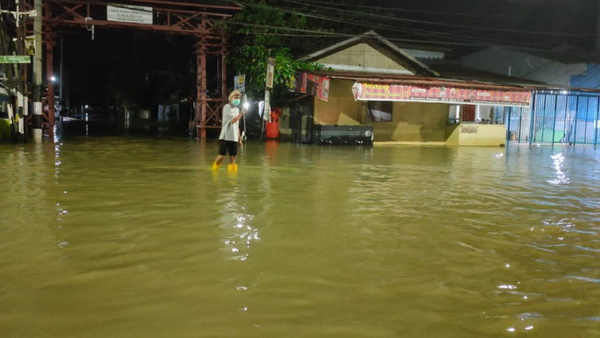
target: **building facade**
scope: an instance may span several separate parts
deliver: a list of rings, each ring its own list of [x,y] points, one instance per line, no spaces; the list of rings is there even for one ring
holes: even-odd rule
[[[505,120],[506,114],[511,107],[530,107],[532,89],[518,85],[442,78],[438,73],[403,50],[373,32],[369,32],[309,55],[302,60],[323,64],[328,70],[300,75],[296,85],[297,98],[284,107],[280,122],[281,137],[297,142],[364,144],[374,142],[412,143],[457,146],[504,146],[508,138]]]

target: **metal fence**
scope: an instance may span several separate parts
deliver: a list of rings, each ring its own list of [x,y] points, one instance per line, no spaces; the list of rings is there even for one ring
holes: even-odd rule
[[[600,143],[599,129],[600,125],[600,93],[575,92],[571,91],[535,91],[531,108],[505,107],[507,130],[507,138],[508,142],[550,144],[560,143],[579,144],[595,144]]]

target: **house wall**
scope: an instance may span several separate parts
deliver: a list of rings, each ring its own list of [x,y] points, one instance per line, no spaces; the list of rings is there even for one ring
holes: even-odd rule
[[[499,74],[528,79],[554,85],[569,86],[570,82],[572,76],[582,74],[586,69],[586,65],[582,63],[572,64],[565,64],[547,59],[502,48],[495,47],[489,48],[462,58],[460,63],[467,67],[491,72]]]
[[[506,145],[506,127],[503,125],[475,124],[461,124],[454,130],[454,134],[458,137],[458,146],[493,146],[495,147]]]
[[[449,111],[449,105],[442,103],[393,102],[392,122],[367,122],[367,103],[354,100],[351,89],[355,81],[332,79],[330,87],[329,98],[327,102],[314,97],[314,123],[324,125],[369,125],[373,126],[374,142],[440,143],[453,146],[499,146],[505,144],[506,134],[506,129],[504,125],[473,124],[448,125]]]
[[[0,140],[10,140],[11,138],[11,133],[10,131],[11,127],[10,120],[2,118],[0,118]]]
[[[362,112],[362,105],[360,101],[355,101],[352,92],[352,87],[355,81],[332,79],[330,83],[329,97],[327,102],[316,98],[314,100],[314,116],[316,124],[343,125],[356,125],[360,124]]]
[[[427,103],[393,102],[392,122],[372,122],[374,130],[375,142],[393,141],[400,142],[444,142],[446,139],[446,126],[448,118],[448,108],[447,104]]]
[[[314,98],[314,120],[316,124],[335,125],[348,125],[369,124],[373,126],[375,141],[437,142],[444,142],[446,135],[446,125],[448,117],[448,108],[447,104],[394,102],[393,107],[393,120],[389,122],[367,122],[366,115],[366,102],[354,101],[351,89],[354,81],[332,79],[330,87],[329,98],[327,102]]]
[[[334,54],[322,58],[314,61],[337,70],[370,71],[383,71],[389,73],[413,74],[411,72],[396,62],[365,43],[361,43]]]
[[[458,146],[460,143],[460,125],[458,124],[451,124],[453,125],[448,125],[446,128],[446,140],[445,145],[450,146]]]

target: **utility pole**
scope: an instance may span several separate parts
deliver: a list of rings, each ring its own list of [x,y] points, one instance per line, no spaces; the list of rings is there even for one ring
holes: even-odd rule
[[[42,0],[35,0],[34,7],[37,14],[34,19],[35,52],[34,57],[33,71],[34,83],[33,93],[34,107],[32,123],[34,142],[41,143],[42,139],[42,112],[43,108],[42,103],[42,48]]]
[[[59,71],[59,75],[58,79],[59,83],[59,89],[58,93],[59,101],[59,105],[62,111],[63,103],[63,87],[65,80],[64,82],[63,73],[63,57],[64,53],[63,52],[64,41],[63,39],[64,37],[61,33],[60,38],[60,56]]]
[[[23,95],[26,88],[25,78],[26,80],[27,69],[25,64],[20,63],[16,64],[17,72],[17,109],[16,114],[18,117],[18,129],[17,131],[18,139],[24,142],[27,140],[27,124],[26,120],[28,113],[25,104],[25,99]],[[16,49],[17,55],[21,56],[26,55],[25,45],[26,23],[27,15],[20,10],[25,8],[25,0],[16,0],[16,12],[15,16],[16,22]]]

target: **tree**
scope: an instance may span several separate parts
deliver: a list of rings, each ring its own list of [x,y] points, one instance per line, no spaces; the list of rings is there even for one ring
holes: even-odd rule
[[[322,68],[319,64],[297,61],[298,56],[291,50],[307,42],[292,33],[297,32],[304,32],[308,31],[305,17],[289,13],[273,6],[267,5],[265,1],[258,2],[247,2],[242,12],[236,15],[228,24],[229,30],[233,34],[232,43],[234,47],[228,59],[229,67],[237,74],[244,74],[246,78],[246,92],[253,96],[260,96],[264,92],[267,64],[268,57],[275,58],[274,97],[281,97],[288,93],[290,85],[299,71],[309,71]]]

